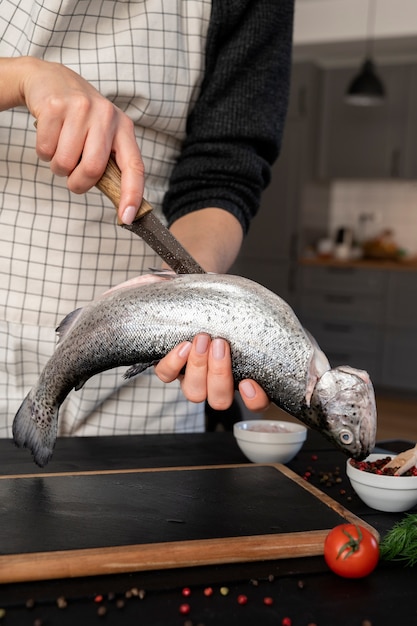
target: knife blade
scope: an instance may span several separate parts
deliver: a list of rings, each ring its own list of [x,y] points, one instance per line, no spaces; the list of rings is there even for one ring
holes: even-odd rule
[[[179,274],[207,273],[205,271],[158,218],[153,212],[153,208],[144,198],[131,225],[123,224],[118,217],[118,224],[122,227],[141,237],[163,260],[169,267]],[[110,157],[105,171],[101,179],[96,183],[96,187],[111,200],[117,211],[120,200],[121,172],[114,159]]]

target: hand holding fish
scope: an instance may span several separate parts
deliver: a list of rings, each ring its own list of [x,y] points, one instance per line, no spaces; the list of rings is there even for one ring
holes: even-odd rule
[[[110,154],[113,153],[121,172],[121,197],[118,217],[125,223],[131,223],[142,200],[144,181],[144,170],[140,152],[136,140],[132,120],[79,75],[63,65],[31,57],[19,57],[11,59],[0,59],[0,111],[24,104],[37,121],[36,151],[40,159],[50,162],[50,167],[53,173],[67,178],[68,188],[75,193],[84,193],[94,186],[104,173]]]
[[[208,334],[203,333],[196,336],[192,342],[188,341],[181,343],[155,366],[155,372],[162,381],[168,383],[178,378],[181,382],[181,388],[187,399],[193,402],[200,402],[207,400],[210,406],[216,410],[224,410],[230,407],[233,401],[235,388],[234,383],[230,346],[228,342],[221,338],[216,338],[212,340]],[[252,380],[246,379],[239,382],[239,390],[243,401],[248,409],[254,411],[263,411],[269,406],[270,400],[259,384]],[[185,366],[185,373],[181,372]]]

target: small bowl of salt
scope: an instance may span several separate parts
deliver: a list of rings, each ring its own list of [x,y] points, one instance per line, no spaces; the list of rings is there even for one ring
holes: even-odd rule
[[[248,420],[238,422],[234,424],[234,433],[237,443],[241,450],[249,460],[255,463],[287,463],[294,458],[301,448],[307,436],[307,431],[306,427],[298,423],[280,420]]]

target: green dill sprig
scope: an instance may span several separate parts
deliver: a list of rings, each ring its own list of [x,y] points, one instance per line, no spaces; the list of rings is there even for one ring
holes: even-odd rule
[[[380,555],[383,560],[405,561],[405,566],[413,566],[417,564],[417,514],[407,514],[402,520],[396,523],[383,539],[380,545]]]

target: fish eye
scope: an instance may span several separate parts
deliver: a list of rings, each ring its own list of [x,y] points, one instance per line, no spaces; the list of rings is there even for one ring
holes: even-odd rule
[[[348,430],[342,430],[340,433],[339,437],[341,442],[344,444],[349,444],[353,442],[353,434]]]

